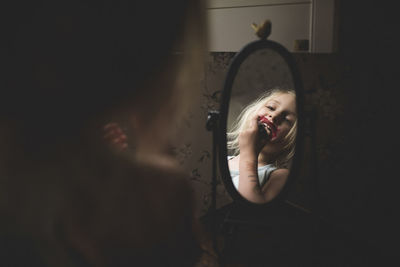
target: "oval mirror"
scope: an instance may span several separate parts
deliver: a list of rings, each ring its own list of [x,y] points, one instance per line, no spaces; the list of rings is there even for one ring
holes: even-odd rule
[[[227,190],[234,200],[238,201],[264,205],[272,203],[284,196],[297,171],[298,154],[299,146],[298,141],[302,131],[302,85],[291,53],[278,43],[264,39],[250,43],[236,54],[228,70],[223,91],[220,114],[220,155],[219,159],[223,182]]]

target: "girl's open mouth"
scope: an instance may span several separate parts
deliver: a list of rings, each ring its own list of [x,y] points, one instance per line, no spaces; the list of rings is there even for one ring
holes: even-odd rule
[[[271,133],[271,138],[272,138],[276,137],[277,133],[277,131],[278,131],[276,126],[264,116],[263,116],[259,118],[259,121],[265,125]]]

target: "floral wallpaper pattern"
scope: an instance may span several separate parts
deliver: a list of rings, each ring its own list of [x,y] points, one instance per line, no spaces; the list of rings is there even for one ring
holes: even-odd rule
[[[212,132],[206,129],[208,112],[219,109],[220,100],[222,91],[223,84],[228,67],[235,53],[211,53],[208,57],[203,80],[201,82],[201,92],[200,97],[192,108],[192,117],[190,121],[196,121],[196,124],[186,124],[186,127],[182,127],[183,132],[182,137],[185,141],[179,140],[182,144],[175,148],[176,157],[181,165],[190,175],[190,180],[192,184],[197,206],[196,212],[197,216],[203,215],[209,208],[211,201],[212,156]],[[218,197],[218,202],[222,205],[231,201],[230,197],[225,190],[221,180],[218,179],[217,191]]]

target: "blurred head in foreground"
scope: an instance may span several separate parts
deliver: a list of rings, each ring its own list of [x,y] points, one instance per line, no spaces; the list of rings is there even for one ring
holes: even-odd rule
[[[71,224],[85,226],[70,227],[71,236],[75,236],[74,243],[86,248],[86,256],[99,254],[100,242],[114,244],[108,238],[108,232],[121,231],[121,236],[115,235],[115,245],[123,234],[132,238],[139,228],[143,227],[142,235],[154,230],[138,224],[132,233],[128,233],[132,224],[121,222],[135,216],[144,217],[150,213],[173,212],[170,207],[161,207],[157,200],[162,201],[162,191],[142,182],[141,177],[158,177],[157,161],[143,167],[136,163],[119,161],[106,153],[98,137],[101,127],[113,117],[132,123],[136,145],[141,154],[162,152],[174,129],[174,123],[185,112],[199,85],[205,43],[203,3],[197,0],[153,1],[135,1],[121,0],[107,1],[72,0],[44,1],[14,1],[1,4],[2,60],[2,93],[0,107],[0,167],[2,186],[0,190],[0,208],[4,232],[26,233],[41,238],[50,244],[55,240],[55,225],[64,218],[66,210],[83,220]],[[149,198],[142,201],[149,207],[154,206],[151,212],[144,209],[142,215],[137,214],[127,218],[118,218],[118,211],[125,208],[133,212],[140,210],[137,198]],[[167,178],[162,186],[185,197],[187,193],[179,186],[175,190]],[[125,194],[119,190],[135,186],[129,183],[136,183],[138,188]],[[166,176],[174,176],[174,171],[165,171]],[[92,227],[98,218],[98,230]]]

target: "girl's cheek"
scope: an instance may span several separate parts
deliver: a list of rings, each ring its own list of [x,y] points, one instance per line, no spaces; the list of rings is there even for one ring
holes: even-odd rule
[[[284,136],[288,133],[288,130],[284,128],[278,128],[277,133],[277,137],[280,138]]]

